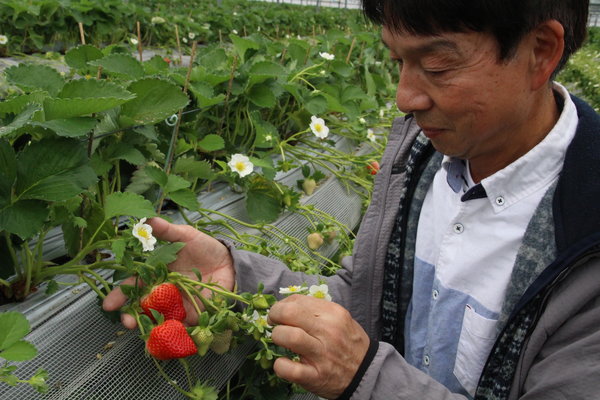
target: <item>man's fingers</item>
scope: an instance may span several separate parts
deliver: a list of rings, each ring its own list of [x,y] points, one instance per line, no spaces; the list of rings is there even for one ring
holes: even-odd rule
[[[148,220],[147,223],[152,226],[153,234],[156,238],[170,242],[182,242],[186,243],[192,241],[198,233],[198,231],[189,225],[184,225],[172,224],[165,220],[159,217],[155,217]]]
[[[281,357],[275,360],[273,367],[275,374],[281,378],[293,383],[296,383],[304,387],[309,387],[317,382],[318,382],[319,375],[316,369],[311,365],[300,362],[296,362],[284,357]]]
[[[306,333],[303,329],[296,327],[284,325],[278,325],[273,328],[271,337],[274,343],[280,346],[288,349],[306,359],[311,359],[318,356],[321,345],[318,339],[315,338]]]
[[[102,306],[105,311],[114,311],[120,309],[127,301],[127,297],[123,292],[120,287],[116,287],[107,295],[103,302]],[[130,277],[126,279],[120,284],[130,285],[134,285],[136,281],[136,277]]]

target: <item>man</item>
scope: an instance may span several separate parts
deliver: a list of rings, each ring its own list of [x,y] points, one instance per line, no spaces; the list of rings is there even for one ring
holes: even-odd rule
[[[475,2],[440,0],[362,0],[366,16],[383,25],[382,38],[401,69],[396,105],[408,115],[395,121],[372,197],[356,240],[354,256],[343,261],[344,268],[326,280],[335,303],[304,296],[293,296],[277,303],[270,311],[274,342],[301,355],[298,363],[281,357],[273,364],[276,374],[328,399],[497,399],[594,399],[600,391],[600,175],[600,116],[551,80],[584,40],[588,0],[480,0]],[[250,291],[261,282],[275,294],[279,287],[301,282],[316,283],[318,277],[295,274],[274,260],[230,248],[186,226],[175,226],[155,218],[152,222],[157,238],[187,243],[173,269],[193,264],[231,290],[236,281],[242,291]],[[105,309],[117,309],[126,299],[117,289],[105,302]]]

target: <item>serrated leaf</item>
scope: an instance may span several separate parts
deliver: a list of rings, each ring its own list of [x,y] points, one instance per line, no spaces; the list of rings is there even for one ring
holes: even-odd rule
[[[29,323],[25,316],[18,312],[4,312],[0,314],[0,351],[5,350],[23,338],[29,333],[30,327]]]
[[[202,139],[198,142],[198,146],[203,150],[209,152],[225,149],[225,143],[224,139],[220,136],[215,134],[208,134]]]
[[[213,178],[215,174],[211,166],[207,161],[203,160],[197,160],[191,157],[181,157],[176,160],[173,170],[174,173],[182,175],[184,174],[191,177],[195,178],[204,179],[208,180]]]
[[[168,177],[166,173],[161,169],[153,166],[148,166],[144,168],[146,175],[154,180],[157,184],[163,188],[167,185],[168,181]]]
[[[169,63],[168,63],[159,55],[155,55],[150,59],[143,62],[143,67],[146,74],[150,75],[157,74],[168,71],[169,67]]]
[[[126,241],[123,239],[119,239],[114,241],[113,241],[111,245],[111,250],[115,257],[115,261],[120,264],[125,253],[126,247]]]
[[[251,220],[256,223],[269,223],[275,221],[279,216],[282,210],[282,207],[278,191],[273,187],[273,183],[262,178],[258,178],[258,180],[254,181],[247,193],[246,198],[246,211]]]
[[[342,61],[337,60],[333,60],[330,65],[332,72],[333,72],[339,75],[344,78],[347,78],[351,76],[353,72],[353,70],[350,65],[349,65]]]
[[[193,211],[197,211],[200,205],[198,201],[197,196],[194,192],[188,189],[181,189],[181,190],[170,192],[168,196],[172,201],[188,210]]]
[[[276,98],[272,91],[268,86],[260,85],[255,85],[249,89],[247,95],[249,100],[256,105],[263,108],[273,108],[276,104]]]
[[[132,83],[128,88],[130,92],[136,95],[135,99],[123,105],[121,109],[121,119],[124,123],[129,125],[138,124],[148,124],[157,123],[172,115],[186,106],[189,102],[188,97],[183,93],[179,87],[167,81],[154,78],[145,78]]]
[[[22,128],[32,121],[37,112],[41,110],[40,106],[36,104],[29,104],[23,112],[16,116],[14,120],[9,124],[5,126],[0,127],[0,137],[6,136]]]
[[[61,119],[92,114],[107,110],[123,104],[136,96],[118,85],[111,82],[94,79],[85,80],[85,79],[68,82],[62,89],[57,98],[46,98],[44,101],[44,112],[46,120]]]
[[[31,200],[21,200],[6,207],[0,210],[0,230],[5,230],[10,233],[16,234],[23,239],[27,239],[32,237],[40,231],[49,214],[47,204],[41,201]]]
[[[68,139],[45,139],[26,147],[20,154],[18,158],[18,168],[16,192],[20,199],[38,199],[48,201],[62,201],[79,194],[96,182],[97,177],[90,165],[84,145],[80,142]]]
[[[137,218],[152,217],[157,215],[152,205],[152,203],[140,195],[129,192],[116,192],[107,196],[104,209],[105,219],[107,219],[119,216],[131,216]]]
[[[59,92],[65,83],[64,79],[59,72],[49,66],[38,64],[21,64],[5,69],[5,75],[8,82],[17,86],[28,92],[43,90],[48,92],[53,96]]]
[[[325,113],[328,109],[328,103],[326,98],[320,95],[311,96],[310,100],[307,100],[304,106],[307,111],[313,115],[319,115]]]
[[[202,82],[194,82],[190,84],[189,89],[195,99],[198,106],[201,107],[208,107],[219,104],[223,103],[226,96],[222,93],[214,97],[214,90],[212,86],[206,83]]]
[[[56,280],[52,279],[47,282],[47,284],[46,289],[44,293],[48,296],[53,294],[57,292],[60,287],[60,286]]]
[[[0,140],[0,208],[10,203],[12,192],[12,188],[16,180],[17,168],[17,162],[15,153],[12,147],[7,141]]]
[[[59,119],[43,122],[35,122],[31,125],[42,127],[51,130],[61,137],[81,137],[91,132],[98,122],[95,118],[83,117],[74,117],[67,119]]]
[[[68,66],[74,69],[85,70],[89,67],[88,63],[95,60],[100,59],[104,57],[102,51],[95,47],[90,45],[81,45],[77,47],[72,49],[71,49],[65,53],[64,59]]]
[[[0,102],[0,114],[18,114],[22,112],[30,103],[35,103],[41,106],[43,99],[49,96],[48,92],[42,91],[36,91],[29,94],[20,95],[10,98],[4,100]]]
[[[168,265],[169,264],[177,259],[177,254],[185,245],[186,243],[176,242],[174,243],[167,244],[157,248],[153,251],[147,259],[146,262],[151,265],[156,266],[160,264]]]
[[[248,83],[248,86],[251,86],[255,84],[261,83],[268,79],[273,78],[282,78],[287,76],[287,71],[280,64],[269,61],[263,61],[254,64],[250,69],[250,75]]]
[[[108,159],[112,161],[115,160],[123,160],[133,165],[143,165],[146,161],[146,160],[142,152],[129,143],[119,142],[115,144],[108,149],[107,154]]]
[[[168,177],[168,180],[166,185],[164,188],[165,192],[168,193],[174,192],[183,189],[187,188],[191,186],[191,182],[179,176],[170,174]]]
[[[138,79],[144,76],[145,73],[142,64],[132,56],[128,54],[111,54],[100,59],[89,62],[89,65],[96,66],[101,66],[106,74],[129,79]]]
[[[0,358],[3,358],[9,361],[24,361],[29,360],[33,358],[37,355],[37,350],[34,345],[26,341],[19,341],[3,351],[0,351]]]
[[[125,191],[128,192],[132,192],[137,194],[141,194],[145,192],[152,187],[155,182],[152,178],[148,176],[145,172],[146,168],[141,168],[134,171],[130,180],[130,182]]]
[[[229,36],[234,46],[236,52],[240,58],[242,65],[245,61],[245,57],[247,50],[252,49],[258,50],[260,48],[259,44],[251,40],[246,38],[242,38],[234,34],[230,34]]]

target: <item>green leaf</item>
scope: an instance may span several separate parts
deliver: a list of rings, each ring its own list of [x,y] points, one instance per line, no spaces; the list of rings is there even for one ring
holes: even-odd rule
[[[74,69],[83,70],[87,70],[89,66],[88,63],[95,60],[100,59],[104,57],[102,51],[95,47],[90,45],[82,45],[71,49],[65,53],[64,59],[68,66]]]
[[[335,60],[331,62],[331,68],[333,72],[341,76],[342,77],[347,78],[351,76],[353,72],[353,70],[350,65],[345,63],[345,62],[337,60]]]
[[[47,204],[41,201],[31,200],[21,200],[6,207],[0,210],[0,230],[5,230],[10,233],[14,233],[23,239],[27,239],[32,237],[40,231],[49,214]]]
[[[59,119],[43,122],[35,122],[31,125],[42,127],[54,131],[58,136],[67,137],[82,137],[89,133],[96,126],[97,122],[96,118],[84,117],[73,117],[75,118],[63,119]]]
[[[0,114],[19,114],[31,103],[35,103],[41,105],[44,99],[50,95],[44,91],[36,91],[29,94],[19,95],[5,100],[0,102]]]
[[[126,241],[123,239],[120,239],[113,241],[111,245],[111,249],[115,257],[115,262],[120,263],[125,253],[126,247]]]
[[[155,249],[147,259],[146,262],[151,265],[156,266],[160,264],[168,265],[169,264],[177,259],[177,254],[185,245],[185,243],[177,242],[164,245]]]
[[[192,157],[182,157],[177,159],[173,171],[174,173],[182,175],[182,174],[186,174],[191,177],[195,178],[204,179],[208,180],[213,178],[215,174],[210,165],[207,161],[203,160],[197,160]]]
[[[56,119],[61,119],[92,114],[107,110],[123,104],[135,97],[135,95],[125,90],[118,85],[111,82],[94,79],[85,80],[85,79],[71,81],[65,85],[57,98],[46,98],[44,101],[44,111],[46,121]]]
[[[127,54],[112,54],[100,59],[89,62],[89,65],[96,66],[101,66],[108,75],[111,75],[126,79],[138,79],[144,76],[145,73],[142,64],[132,56]]]
[[[246,211],[251,220],[256,223],[269,223],[275,221],[279,216],[282,210],[281,201],[279,195],[279,193],[272,182],[259,177],[253,181],[251,186],[247,193],[246,200]]]
[[[255,130],[255,137],[254,146],[258,148],[272,148],[277,142],[279,138],[279,134],[276,127],[269,122],[263,120],[258,112],[252,112],[251,115],[252,120]]]
[[[20,199],[38,199],[48,201],[56,201],[65,200],[79,194],[96,182],[97,177],[90,165],[84,145],[80,142],[69,139],[53,139],[40,140],[25,148],[18,157],[18,168],[16,192]]]
[[[58,71],[48,66],[37,64],[21,64],[5,69],[5,75],[8,82],[21,88],[27,92],[39,91],[41,89],[50,93],[53,97],[59,92],[65,83],[64,79]]]
[[[132,175],[129,183],[125,190],[127,192],[131,192],[139,194],[142,194],[151,188],[155,183],[153,179],[146,174],[146,168],[141,168],[134,171]]]
[[[179,87],[167,81],[154,78],[145,78],[132,83],[127,89],[137,97],[123,105],[121,109],[121,120],[128,125],[157,123],[177,112],[189,103],[188,97],[183,93]]]
[[[166,72],[169,68],[169,64],[159,55],[155,55],[150,59],[144,62],[143,63],[143,67],[146,74],[150,75],[162,73]]]
[[[21,113],[9,124],[5,126],[0,127],[0,137],[6,136],[26,126],[29,122],[33,120],[36,113],[40,111],[41,107],[37,104],[29,104],[25,110]]]
[[[7,141],[0,140],[0,208],[11,202],[12,188],[15,182],[17,173],[17,163],[16,156],[13,149]]]
[[[170,174],[168,177],[168,180],[166,185],[164,188],[165,192],[168,193],[174,192],[183,189],[187,188],[191,186],[191,182],[179,176]]]
[[[202,139],[198,142],[198,146],[205,152],[210,152],[225,149],[225,143],[224,139],[220,136],[215,134],[208,134]]]
[[[256,85],[251,87],[247,94],[250,101],[256,105],[263,108],[273,108],[276,104],[276,98],[270,88],[264,85]]]
[[[10,361],[24,361],[29,360],[33,358],[37,355],[37,351],[34,345],[26,341],[19,341],[6,349],[6,350],[0,352],[0,357]]]
[[[262,61],[254,64],[250,69],[250,77],[248,83],[249,86],[259,83],[261,83],[268,79],[273,78],[282,78],[287,76],[287,71],[280,64],[269,61]]]
[[[144,170],[147,176],[153,179],[157,184],[163,188],[167,185],[168,181],[168,177],[166,173],[161,169],[153,166],[148,166],[144,168]]]
[[[320,95],[314,95],[305,103],[305,107],[308,112],[314,115],[324,114],[328,110],[328,103],[326,98]]]
[[[246,38],[242,38],[234,34],[230,34],[229,36],[234,46],[236,52],[240,58],[242,65],[245,61],[245,57],[247,50],[252,49],[258,50],[260,48],[259,44],[251,40]]]
[[[223,103],[225,98],[225,94],[220,94],[214,97],[214,90],[212,86],[203,82],[194,82],[190,84],[189,88],[196,101],[197,105],[200,107],[208,107],[219,104]]]
[[[152,217],[157,215],[152,205],[152,203],[140,195],[129,192],[116,192],[107,196],[105,204],[105,219],[107,219],[119,216],[131,216],[137,218]]]
[[[18,312],[4,312],[0,314],[0,351],[5,350],[25,337],[30,332],[30,326],[28,321],[24,315]]]
[[[129,143],[121,142],[116,143],[108,149],[107,154],[108,159],[112,161],[115,160],[124,160],[133,165],[140,165],[145,164],[146,160],[142,152]]]
[[[189,189],[181,189],[181,190],[170,192],[168,196],[172,201],[188,210],[192,211],[196,211],[200,205],[197,199],[197,195]]]

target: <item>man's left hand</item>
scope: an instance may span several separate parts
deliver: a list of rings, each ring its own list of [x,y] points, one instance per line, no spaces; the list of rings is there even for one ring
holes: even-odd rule
[[[274,327],[272,333],[273,342],[292,351],[300,356],[300,361],[293,361],[287,358],[278,358],[274,364],[274,371],[281,378],[300,385],[305,389],[322,397],[332,399],[339,397],[351,382],[367,352],[370,341],[368,336],[361,326],[353,319],[348,311],[336,303],[303,295],[294,295],[274,304],[269,313],[269,321]]]

